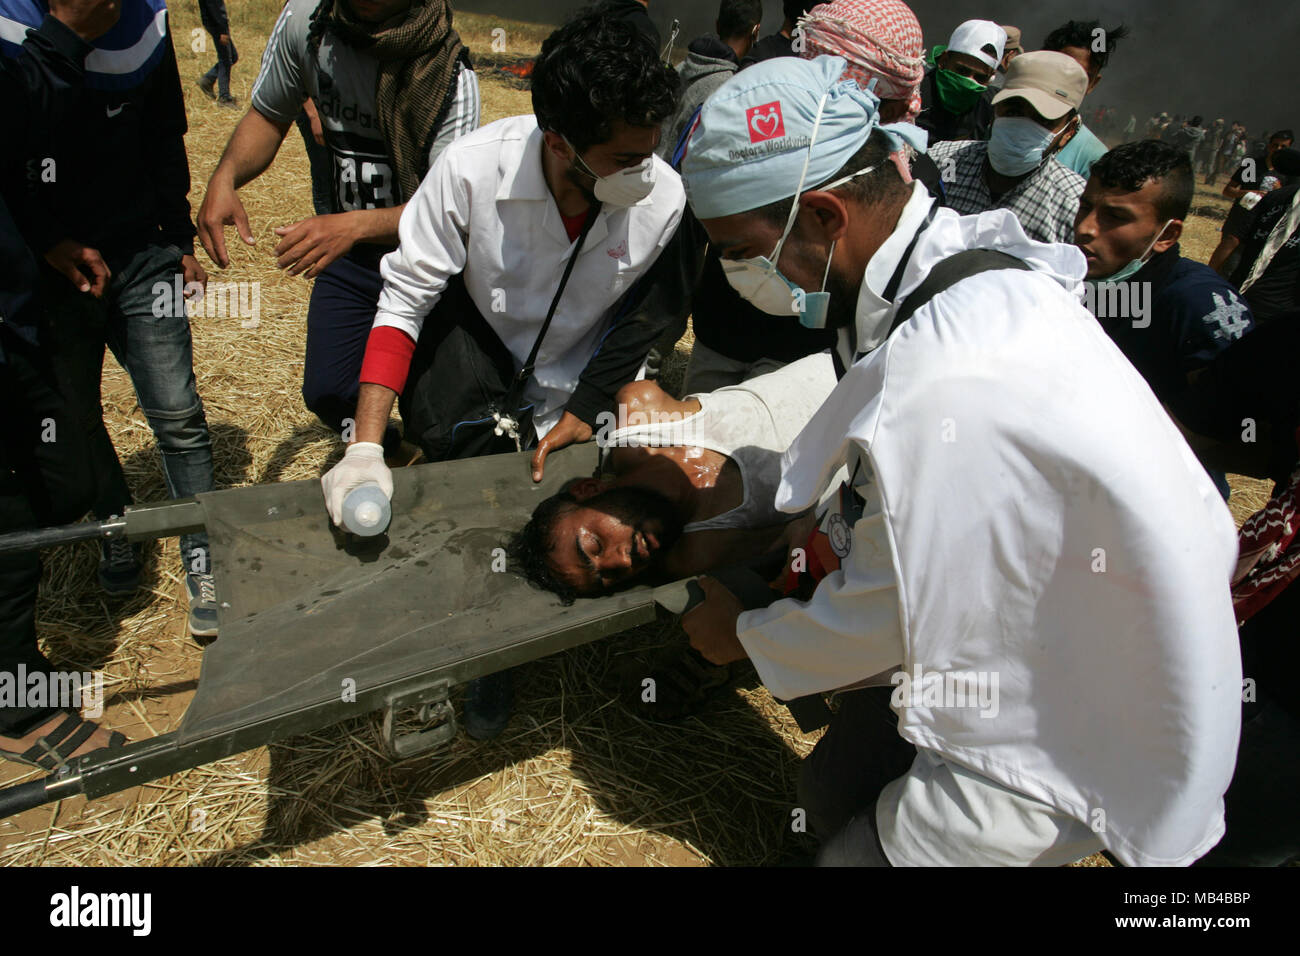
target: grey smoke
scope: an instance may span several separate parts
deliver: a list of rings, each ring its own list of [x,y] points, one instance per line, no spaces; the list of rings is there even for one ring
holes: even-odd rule
[[[1084,106],[1108,105],[1138,116],[1139,130],[1153,112],[1201,114],[1207,124],[1217,117],[1242,120],[1252,135],[1268,130],[1300,126],[1291,66],[1300,34],[1300,6],[1289,0],[1097,0],[1081,3],[1064,0],[916,0],[910,4],[922,24],[927,47],[945,42],[954,27],[964,19],[979,18],[1020,26],[1026,50],[1037,49],[1050,30],[1069,19],[1100,19],[1106,27],[1124,21],[1132,35],[1117,47],[1102,80]],[[680,59],[689,40],[712,29],[718,0],[650,0],[649,13],[666,40],[673,17],[682,22],[673,60]],[[561,22],[567,14],[585,5],[574,0],[451,0],[455,9],[536,22]],[[778,28],[782,19],[778,0],[764,0],[764,36]]]

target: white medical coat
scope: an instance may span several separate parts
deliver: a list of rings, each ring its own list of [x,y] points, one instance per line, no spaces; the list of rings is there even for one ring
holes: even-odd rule
[[[806,603],[788,599],[741,616],[738,635],[771,692],[786,699],[849,685],[900,663],[905,671],[998,673],[997,716],[982,716],[976,707],[897,707],[902,737],[1099,829],[1102,843],[1127,865],[1190,864],[1222,838],[1224,793],[1232,777],[1239,731],[1242,672],[1228,584],[1236,556],[1235,526],[1218,493],[1149,388],[1078,300],[1086,264],[1077,248],[1033,242],[1005,210],[964,217],[940,209],[906,266],[898,298],[903,300],[937,262],[965,248],[996,248],[1024,259],[1034,271],[995,271],[965,279],[932,299],[879,348],[859,360],[785,454],[777,506],[794,513],[815,504],[839,466],[861,466],[870,502],[849,554]],[[917,188],[891,238],[869,265],[858,309],[858,339],[880,341],[893,309],[878,295],[931,203]]]
[[[542,171],[543,135],[532,114],[498,120],[455,141],[439,156],[401,216],[399,228],[400,246],[381,261],[382,287],[374,327],[394,326],[418,340],[425,318],[438,301],[450,277],[462,272],[470,297],[521,367],[533,345],[573,247]],[[603,207],[587,236],[543,344],[525,398],[535,403],[534,424],[540,439],[553,427],[607,329],[623,294],[656,260],[675,232],[686,198],[679,176],[658,157],[654,157],[656,181],[650,195],[632,208]]]

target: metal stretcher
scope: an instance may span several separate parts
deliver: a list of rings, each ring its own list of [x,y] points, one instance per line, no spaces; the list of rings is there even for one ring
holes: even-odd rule
[[[326,514],[319,481],[309,480],[218,491],[170,503],[131,508],[119,519],[0,536],[0,551],[32,550],[73,541],[122,535],[136,541],[207,530],[217,584],[220,636],[204,653],[197,692],[175,731],[78,758],[42,779],[0,789],[0,818],[76,794],[96,798],[372,711],[384,710],[384,735],[393,754],[404,758],[440,746],[455,736],[456,720],[448,697],[451,686],[652,621],[658,605],[679,614],[695,586],[684,581],[657,589],[642,587],[566,606],[504,568],[504,547],[511,534],[524,525],[536,505],[573,477],[592,474],[598,450],[592,443],[551,455],[540,486],[529,479],[528,452],[396,469],[393,518],[386,535],[360,540],[334,529]],[[425,730],[400,734],[393,719],[398,711],[419,708]]]

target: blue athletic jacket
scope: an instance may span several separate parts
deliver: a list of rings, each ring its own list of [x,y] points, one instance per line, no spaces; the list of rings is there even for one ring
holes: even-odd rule
[[[10,110],[5,135],[0,141],[0,167],[10,167],[10,160],[20,157],[20,144],[33,135],[62,121],[83,79],[83,61],[92,48],[60,22],[47,16],[38,30],[25,37],[16,56],[0,59],[0,98]],[[35,345],[37,316],[31,301],[37,278],[37,261],[27,246],[0,191],[0,366],[4,363],[5,338],[13,334]]]
[[[123,0],[119,24],[95,42],[85,61],[85,81],[65,119],[53,127],[33,132],[20,146],[20,164],[5,167],[6,198],[31,248],[38,256],[63,238],[74,238],[105,253],[129,250],[150,242],[170,243],[191,254],[195,232],[187,198],[190,182],[184,139],[187,128],[182,92],[163,0]],[[0,54],[16,56],[27,28],[40,26],[47,10],[41,0],[0,0]]]

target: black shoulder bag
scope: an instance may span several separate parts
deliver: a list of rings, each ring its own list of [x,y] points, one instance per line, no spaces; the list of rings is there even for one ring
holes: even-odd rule
[[[534,446],[533,405],[520,405],[543,342],[586,237],[600,210],[599,202],[591,207],[567,262],[558,287],[526,361],[516,373],[512,355],[473,302],[461,275],[454,276],[426,321],[412,360],[408,381],[399,402],[407,439],[421,446],[428,461],[442,461],[521,451]]]

